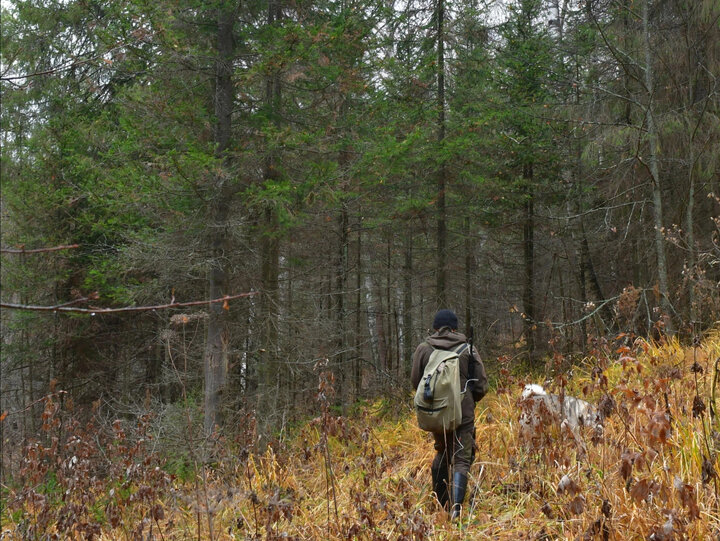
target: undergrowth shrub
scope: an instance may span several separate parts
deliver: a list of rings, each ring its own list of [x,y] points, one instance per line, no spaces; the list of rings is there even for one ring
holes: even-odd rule
[[[430,465],[434,452],[431,437],[416,426],[409,398],[390,407],[386,399],[363,405],[350,417],[339,416],[333,407],[335,381],[325,362],[317,365],[316,417],[295,428],[292,435],[259,453],[253,415],[238,411],[232,421],[238,430],[199,441],[190,429],[183,453],[181,441],[168,450],[151,433],[163,424],[147,415],[132,421],[103,422],[95,411],[82,422],[78,413],[62,407],[57,393],[46,398],[42,438],[27,444],[12,486],[3,492],[9,507],[3,511],[3,532],[11,531],[19,539],[91,539],[310,540],[548,539],[676,541],[719,538],[720,530],[718,477],[720,442],[720,424],[715,413],[720,359],[720,332],[683,348],[674,339],[655,344],[626,335],[592,341],[588,357],[574,364],[556,352],[542,374],[523,374],[499,359],[498,387],[477,405],[476,460],[470,472],[469,493],[460,523],[451,523],[431,492]],[[593,405],[603,422],[600,427],[581,426],[571,437],[555,414],[547,417],[541,438],[526,446],[520,437],[521,391],[526,383],[542,383],[550,393],[581,398]]]
[[[162,468],[163,460],[152,448],[153,437],[149,432],[152,415],[146,414],[131,423],[119,419],[106,426],[99,417],[97,404],[84,421],[81,413],[73,411],[72,402],[64,399],[61,391],[45,396],[40,437],[25,442],[19,467],[7,492],[7,507],[3,522],[21,539],[97,539],[104,530],[119,530],[126,539],[142,539],[164,528],[165,506],[161,503],[169,494],[172,479]]]

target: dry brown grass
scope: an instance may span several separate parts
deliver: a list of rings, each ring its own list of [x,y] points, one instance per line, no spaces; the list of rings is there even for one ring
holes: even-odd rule
[[[524,381],[504,375],[499,388],[477,405],[477,453],[461,523],[450,523],[431,495],[429,465],[433,454],[430,436],[417,428],[409,405],[404,415],[386,414],[385,403],[370,404],[350,419],[334,417],[326,407],[319,418],[300,429],[283,448],[259,456],[243,453],[241,446],[226,444],[218,461],[193,483],[173,479],[171,488],[157,492],[155,500],[139,507],[122,506],[124,524],[146,518],[161,504],[162,515],[141,531],[147,539],[242,539],[408,540],[413,539],[538,539],[621,540],[720,539],[719,480],[720,421],[710,415],[713,382],[720,359],[720,332],[716,332],[701,344],[683,349],[675,341],[658,347],[642,341],[614,347],[585,360],[572,376],[555,377],[552,390],[580,396],[603,407],[609,415],[602,434],[583,432],[587,452],[579,453],[577,442],[555,426],[546,426],[539,445],[529,446],[518,439],[518,400]],[[96,539],[137,539],[132,528],[112,528],[105,518]],[[13,503],[3,516],[3,530],[8,539],[18,522],[18,508],[30,512],[30,504]]]

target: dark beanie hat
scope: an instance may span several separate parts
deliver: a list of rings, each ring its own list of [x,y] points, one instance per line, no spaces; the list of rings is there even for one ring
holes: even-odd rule
[[[446,309],[442,309],[437,312],[434,319],[433,325],[433,329],[438,330],[444,327],[449,327],[455,331],[458,327],[458,320],[456,315],[453,311]]]

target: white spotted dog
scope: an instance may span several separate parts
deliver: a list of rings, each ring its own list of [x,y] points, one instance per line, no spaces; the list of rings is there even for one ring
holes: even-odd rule
[[[560,426],[561,432],[570,432],[578,445],[582,455],[585,451],[585,446],[580,435],[580,428],[584,426],[592,427],[596,433],[602,433],[602,420],[596,407],[581,399],[567,395],[562,398],[558,395],[547,393],[542,386],[535,384],[527,384],[524,389],[518,404],[521,411],[519,420],[521,441],[534,447],[542,443],[547,436],[547,429],[554,425]]]

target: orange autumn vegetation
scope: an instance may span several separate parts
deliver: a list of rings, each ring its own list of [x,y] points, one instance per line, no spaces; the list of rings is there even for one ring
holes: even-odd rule
[[[533,539],[626,540],[716,539],[720,535],[719,484],[720,421],[714,416],[720,353],[720,330],[693,346],[681,347],[675,340],[659,345],[624,338],[599,348],[569,372],[558,357],[550,368],[550,391],[578,396],[598,405],[607,416],[602,431],[583,430],[583,449],[558,426],[545,426],[533,446],[518,439],[518,400],[524,383],[531,381],[503,369],[496,388],[478,406],[476,461],[471,471],[469,494],[460,523],[450,523],[431,495],[429,465],[433,452],[429,436],[416,427],[409,403],[375,402],[346,417],[337,417],[328,406],[332,398],[332,376],[321,372],[318,392],[320,416],[298,428],[280,444],[258,456],[252,448],[252,424],[247,422],[245,436],[217,442],[210,459],[195,463],[191,474],[181,475],[169,468],[149,417],[126,429],[119,420],[108,430],[99,430],[97,418],[81,424],[59,408],[56,399],[47,398],[44,416],[47,439],[28,445],[10,486],[3,487],[2,539],[117,539],[332,539],[404,540],[419,539]]]

